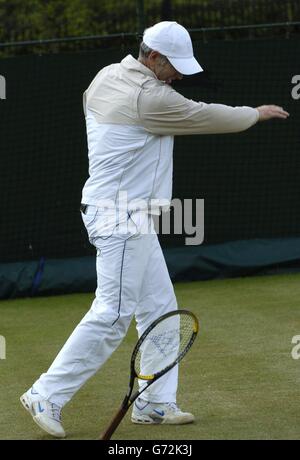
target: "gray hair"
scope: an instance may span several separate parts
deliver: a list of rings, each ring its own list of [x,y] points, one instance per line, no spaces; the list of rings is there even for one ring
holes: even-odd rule
[[[144,59],[148,58],[151,52],[154,51],[153,49],[149,47],[143,42],[141,42],[139,52],[139,57],[143,59]],[[169,63],[168,58],[160,53],[161,61],[163,63]]]

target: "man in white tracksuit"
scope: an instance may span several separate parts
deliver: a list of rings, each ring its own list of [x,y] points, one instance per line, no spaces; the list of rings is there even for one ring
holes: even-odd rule
[[[129,55],[119,63],[107,66],[98,73],[84,94],[84,111],[86,120],[89,155],[89,177],[83,189],[81,211],[90,241],[97,249],[97,275],[98,285],[95,299],[89,311],[76,328],[50,367],[21,398],[21,402],[41,428],[56,437],[64,437],[65,433],[61,423],[61,409],[79,389],[102,365],[122,341],[135,314],[139,336],[159,316],[177,308],[176,298],[157,236],[153,229],[153,214],[158,214],[171,201],[172,187],[172,156],[174,135],[221,133],[231,133],[246,130],[258,121],[273,118],[287,118],[288,114],[279,106],[233,107],[217,104],[207,104],[186,99],[170,86],[172,81],[203,70],[194,57],[190,36],[185,28],[175,22],[161,22],[145,31],[138,60]],[[181,411],[176,404],[178,369],[176,367],[155,383],[137,399],[132,412],[132,422],[145,424],[158,423],[180,424],[193,422],[194,416],[190,413]]]

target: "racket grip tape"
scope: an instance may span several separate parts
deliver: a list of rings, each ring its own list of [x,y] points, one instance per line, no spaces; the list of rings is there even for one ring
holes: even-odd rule
[[[120,408],[112,420],[110,424],[103,434],[101,435],[100,440],[109,440],[122,420],[126,414],[128,410],[129,406],[126,407],[122,406]]]

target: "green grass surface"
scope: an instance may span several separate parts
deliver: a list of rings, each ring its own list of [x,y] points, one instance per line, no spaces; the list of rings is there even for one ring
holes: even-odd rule
[[[200,335],[181,366],[178,402],[183,409],[192,411],[196,417],[196,424],[181,426],[147,426],[132,425],[128,413],[112,439],[155,439],[159,440],[220,439],[300,439],[300,405],[299,400],[300,362],[291,358],[292,336],[300,334],[300,274],[279,276],[235,279],[177,284],[175,287],[179,305],[196,313],[200,321]],[[0,334],[6,337],[7,352],[5,360],[0,360],[0,439],[50,439],[33,422],[28,414],[19,404],[19,397],[49,365],[71,332],[90,306],[94,294],[80,294],[46,298],[22,299],[0,302]],[[119,405],[127,388],[130,354],[136,339],[135,330],[132,326],[126,339],[105,365],[75,396],[63,411],[63,423],[70,439],[95,439],[104,428]]]

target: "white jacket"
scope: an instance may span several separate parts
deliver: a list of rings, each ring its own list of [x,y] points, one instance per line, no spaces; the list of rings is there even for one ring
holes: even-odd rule
[[[258,110],[248,107],[231,107],[219,104],[207,104],[187,99],[174,90],[171,86],[159,80],[152,71],[128,54],[120,63],[107,66],[98,73],[83,96],[83,103],[86,120],[89,155],[89,177],[83,189],[82,198],[83,203],[102,207],[121,206],[123,202],[126,209],[148,208],[152,205],[152,212],[157,212],[157,207],[166,206],[171,201],[172,189],[172,160],[174,135],[222,133],[236,132],[245,130],[257,122],[259,115]]]

